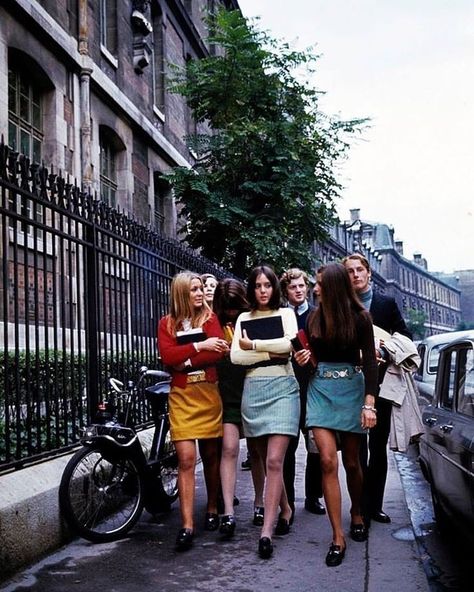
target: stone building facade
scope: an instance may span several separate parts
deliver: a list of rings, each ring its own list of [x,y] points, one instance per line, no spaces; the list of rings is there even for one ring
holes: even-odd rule
[[[313,254],[315,265],[338,259],[351,252],[359,252],[365,255],[370,263],[372,270],[374,289],[393,297],[396,301],[406,321],[410,322],[418,314],[424,318],[424,332],[426,336],[455,330],[464,318],[461,306],[461,291],[459,285],[455,285],[442,275],[429,272],[426,260],[419,254],[415,254],[411,261],[403,255],[403,242],[394,239],[394,228],[386,224],[368,221],[360,218],[360,210],[355,209],[350,212],[350,219],[331,228],[329,240],[321,245],[314,245]]]
[[[187,60],[203,57],[215,49],[206,45],[207,30],[206,15],[220,5],[238,9],[236,0],[6,0],[0,4],[0,131],[9,146],[37,161],[62,172],[109,204],[150,225],[166,236],[176,237],[177,213],[171,190],[162,176],[170,167],[179,165],[189,166],[193,159],[184,142],[185,134],[197,129],[183,98],[167,91],[171,63],[183,67]]]

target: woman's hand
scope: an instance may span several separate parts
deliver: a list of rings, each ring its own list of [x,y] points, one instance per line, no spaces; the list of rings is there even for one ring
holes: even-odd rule
[[[239,338],[239,343],[240,349],[245,350],[252,350],[253,348],[253,341],[248,338],[246,330],[242,330],[243,337]]]
[[[214,352],[225,353],[229,352],[229,347],[227,343],[224,339],[216,337],[211,337],[201,342],[196,342],[196,349],[198,352],[203,351],[209,351]]]
[[[298,365],[302,366],[306,365],[309,361],[311,356],[311,351],[307,349],[302,349],[294,352],[294,358]]]
[[[376,399],[371,395],[366,395],[364,404],[361,410],[361,427],[364,429],[369,429],[375,427],[377,420],[377,413],[374,404]]]

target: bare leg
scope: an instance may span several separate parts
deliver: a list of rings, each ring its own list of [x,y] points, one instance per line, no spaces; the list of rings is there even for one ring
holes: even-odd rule
[[[266,438],[266,469],[265,506],[264,522],[261,533],[261,537],[266,537],[271,538],[279,504],[282,495],[283,485],[283,465],[285,454],[289,441],[289,436],[281,435],[271,435]],[[288,520],[291,515],[291,509],[286,501],[289,511]]]
[[[361,503],[362,498],[363,476],[359,456],[359,449],[361,438],[360,434],[350,433],[341,434],[342,454],[342,459],[345,470],[348,490],[351,500],[351,520],[353,524],[359,524],[363,523]]]
[[[223,423],[223,433],[222,454],[220,466],[220,474],[222,491],[224,502],[224,514],[229,515],[234,515],[233,504],[235,491],[236,479],[236,468],[239,452],[239,438],[240,434],[238,425],[227,423]]]
[[[247,447],[251,461],[251,471],[255,494],[254,501],[254,507],[264,507],[264,500],[263,496],[265,483],[265,468],[264,459],[266,455],[266,444],[261,450],[257,445],[256,438],[247,438]],[[262,449],[264,451],[262,457],[261,453]]]
[[[345,547],[345,542],[344,533],[342,528],[341,507],[341,492],[338,477],[338,461],[336,439],[334,432],[323,428],[313,428],[313,433],[316,444],[320,452],[321,462],[323,491],[329,519],[333,530],[333,544]]]
[[[212,513],[217,513],[217,501],[220,482],[219,470],[220,438],[214,438],[212,439],[204,439],[200,441],[200,448],[207,493],[207,512]]]
[[[194,440],[175,441],[175,443],[178,459],[178,484],[182,525],[183,528],[194,529],[193,511],[194,507],[195,481],[196,447]]]

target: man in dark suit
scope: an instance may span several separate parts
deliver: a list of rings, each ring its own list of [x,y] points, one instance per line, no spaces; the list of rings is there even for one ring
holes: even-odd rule
[[[298,329],[304,329],[308,315],[314,307],[307,300],[309,285],[309,281],[305,272],[296,268],[291,268],[284,273],[280,279],[282,292],[287,301],[288,307],[293,309],[297,318]],[[325,515],[325,508],[319,501],[322,496],[322,480],[319,453],[309,452],[308,432],[304,432],[307,451],[305,477],[305,509],[314,514]],[[291,438],[285,457],[283,473],[286,491],[290,505],[294,512],[295,494],[294,488],[295,472],[295,456],[299,441],[299,435]],[[300,426],[302,430],[305,424],[306,402],[309,377],[308,366],[302,367],[293,362],[294,371],[300,387],[301,407],[301,415]]]
[[[391,519],[383,510],[383,499],[388,467],[387,456],[387,447],[390,430],[391,412],[391,404],[388,400],[376,399],[377,423],[371,430],[361,446],[361,463],[364,473],[364,490],[363,497],[364,515],[368,525],[371,519],[383,523],[390,523]],[[344,258],[343,262],[348,272],[355,290],[363,305],[370,311],[374,325],[391,334],[398,332],[410,338],[413,338],[403,319],[397,304],[393,298],[374,292],[370,284],[371,276],[371,270],[367,259],[359,253],[354,253]],[[384,360],[385,355],[383,346],[378,348],[379,368],[379,376],[378,385],[382,382],[386,367]]]

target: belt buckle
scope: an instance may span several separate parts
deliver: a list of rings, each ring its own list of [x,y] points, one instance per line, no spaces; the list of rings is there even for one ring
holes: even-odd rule
[[[189,374],[187,377],[187,383],[191,383],[189,384],[206,381],[205,380],[205,372],[201,372],[197,374]]]

